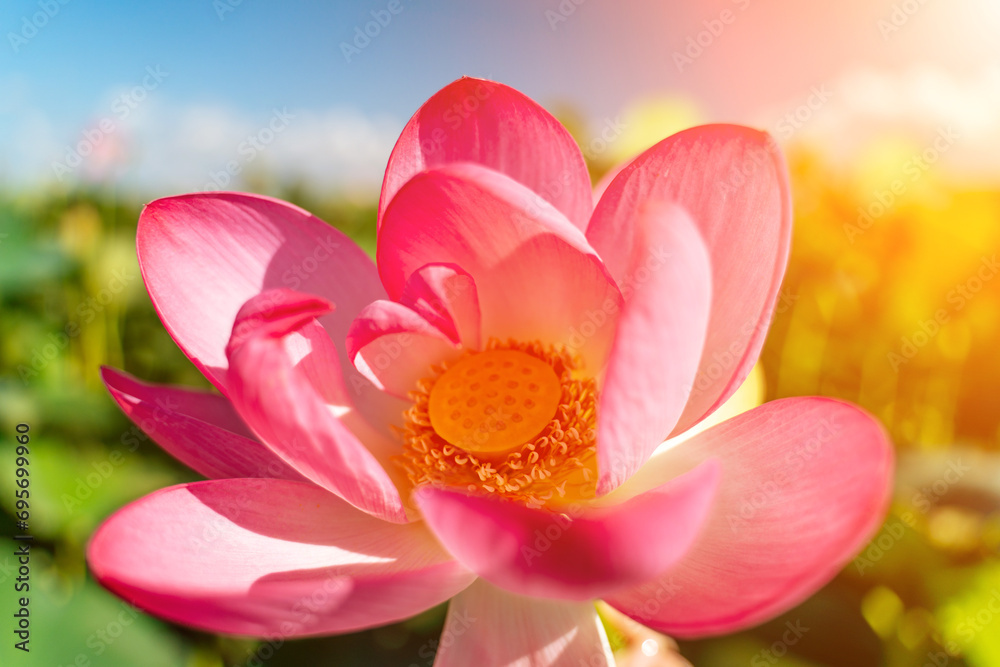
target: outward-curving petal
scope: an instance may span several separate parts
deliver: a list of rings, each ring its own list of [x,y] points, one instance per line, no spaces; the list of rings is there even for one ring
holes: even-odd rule
[[[532,201],[551,204],[580,229],[585,229],[592,209],[591,186],[588,172],[581,151],[567,130],[542,107],[516,90],[496,82],[466,76],[448,85],[428,100],[408,122],[391,154],[383,183],[379,207],[379,223],[392,198],[409,179],[423,170],[460,162],[472,162],[505,174],[532,191]]]
[[[210,478],[264,477],[300,480],[306,479],[260,442],[248,429],[227,399],[207,392],[144,383],[130,375],[112,368],[104,367],[100,373],[110,393],[123,412],[171,455],[200,474]]]
[[[233,404],[243,419],[269,448],[308,479],[343,498],[356,507],[389,521],[404,522],[406,518],[399,493],[386,471],[375,457],[335,415],[310,376],[335,376],[339,373],[331,342],[324,336],[308,337],[315,349],[310,353],[329,364],[326,368],[307,369],[311,361],[292,358],[289,339],[310,328],[319,329],[316,319],[333,307],[319,299],[287,290],[270,290],[248,301],[238,315],[227,352],[230,364],[227,379]]]
[[[658,576],[683,556],[699,532],[715,493],[719,467],[710,460],[687,474],[618,505],[598,508],[570,505],[558,513],[526,507],[522,504],[425,487],[415,494],[415,500],[432,531],[459,562],[497,586],[520,594],[569,600],[590,600]]]
[[[106,521],[92,538],[87,551],[90,567],[98,581],[129,602],[172,621],[208,631],[240,635],[291,637],[354,631],[401,620],[447,600],[467,586],[475,578],[440,549],[421,524],[395,525],[366,514],[310,483],[265,479],[228,479],[180,485],[155,492],[123,508]]]
[[[562,666],[613,667],[615,663],[605,631],[593,604],[527,598],[498,589],[480,579],[452,599],[433,667],[558,667]]]
[[[719,491],[704,531],[682,560],[663,575],[631,590],[606,597],[607,602],[644,624],[673,636],[690,637],[727,633],[752,626],[789,609],[827,582],[857,553],[882,522],[890,496],[893,461],[892,447],[878,422],[858,408],[836,400],[820,398],[791,398],[768,403],[713,427],[653,457],[643,469],[606,499],[612,500],[639,493],[695,465],[706,457],[716,457],[723,463]]]
[[[503,175],[474,164],[459,164],[424,172],[414,177],[396,195],[384,216],[378,242],[378,271],[391,298],[399,300],[411,275],[429,263],[452,263],[471,275],[477,290],[484,342],[491,337],[567,345],[582,356],[590,371],[597,373],[605,361],[614,333],[614,321],[621,304],[620,292],[581,232],[549,205],[530,207],[531,191]]]
[[[639,469],[674,427],[684,408],[699,365],[709,319],[711,296],[711,268],[707,250],[694,223],[686,212],[674,204],[651,204],[641,210],[637,223],[636,244],[628,273],[620,284],[625,296],[625,304],[619,320],[602,390],[598,417],[599,495],[612,490]]]
[[[723,403],[740,385],[759,356],[787,262],[791,231],[791,212],[786,169],[779,151],[768,134],[735,125],[709,125],[686,130],[667,138],[630,162],[607,187],[594,211],[586,236],[617,280],[626,276],[641,206],[650,201],[663,200],[676,201],[691,214],[710,252],[712,271],[712,309],[705,347],[690,399],[673,433],[684,431]]]
[[[147,205],[140,216],[137,234],[137,249],[143,278],[151,298],[167,330],[189,358],[226,395],[225,375],[228,364],[225,351],[237,312],[247,300],[268,288],[287,288],[315,294],[334,302],[337,309],[320,320],[335,341],[343,341],[352,320],[371,301],[385,296],[372,261],[342,233],[296,206],[264,196],[236,193],[202,193],[159,199]],[[362,379],[347,361],[345,350],[340,349],[341,364],[349,389]]]

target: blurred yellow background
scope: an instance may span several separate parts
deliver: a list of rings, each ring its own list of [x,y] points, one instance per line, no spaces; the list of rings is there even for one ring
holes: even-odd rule
[[[12,438],[16,423],[30,423],[32,438],[33,623],[59,635],[39,638],[29,664],[0,643],[0,664],[222,667],[232,665],[424,665],[445,617],[440,607],[407,622],[354,635],[287,642],[262,661],[257,642],[202,634],[136,613],[92,582],[84,562],[85,541],[104,517],[130,501],[163,486],[196,479],[119,413],[99,382],[99,365],[114,365],[151,382],[209,386],[171,341],[146,297],[135,258],[135,223],[145,201],[181,191],[225,186],[282,197],[308,209],[373,251],[378,179],[404,118],[437,89],[463,73],[494,78],[523,90],[555,113],[577,137],[596,182],[617,164],[671,133],[699,122],[734,121],[768,129],[786,152],[796,224],[789,267],[760,364],[728,411],[781,397],[817,394],[854,400],[883,421],[898,449],[898,470],[891,514],[871,543],[832,583],[795,609],[759,627],[727,637],[680,643],[680,652],[695,665],[915,667],[1000,666],[1000,115],[1000,4],[993,0],[860,0],[822,5],[779,0],[713,0],[703,3],[578,1],[412,4],[349,59],[341,48],[385,3],[275,6],[227,1],[141,7],[62,5],[38,27],[38,3],[13,3],[0,13],[11,47],[0,73],[0,363],[0,588],[0,617],[12,614],[14,504]],[[287,103],[293,116],[287,131],[223,179],[225,160],[240,157],[239,141]],[[70,178],[53,169],[99,129],[105,116],[116,124]],[[611,615],[605,619],[620,655],[640,667],[634,637]],[[809,628],[793,645],[781,639],[789,623]],[[166,68],[162,88],[144,73],[159,64]]]

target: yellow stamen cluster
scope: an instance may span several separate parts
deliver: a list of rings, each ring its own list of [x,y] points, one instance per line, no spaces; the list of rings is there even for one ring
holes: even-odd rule
[[[415,404],[404,414],[403,453],[397,460],[415,487],[424,485],[498,494],[534,507],[557,505],[595,496],[596,488],[596,381],[581,374],[581,361],[568,352],[538,343],[502,342],[491,340],[483,351],[471,351],[447,365],[432,368],[429,377],[422,379],[410,396]]]

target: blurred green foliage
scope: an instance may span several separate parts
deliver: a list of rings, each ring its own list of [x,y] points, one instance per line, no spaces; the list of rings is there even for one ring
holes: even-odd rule
[[[968,365],[993,369],[996,358],[973,359],[991,344],[973,330],[959,362],[953,338],[945,335],[939,350],[911,361],[902,384],[884,358],[944,294],[935,286],[924,304],[910,296],[899,327],[885,315],[913,266],[932,266],[884,254],[885,234],[899,233],[889,223],[848,244],[840,227],[857,203],[822,165],[804,156],[792,161],[798,212],[795,246],[785,289],[790,306],[779,310],[762,359],[771,397],[811,393],[839,396],[861,403],[887,423],[904,456],[896,499],[882,533],[834,582],[793,610],[753,630],[726,637],[681,643],[682,652],[696,665],[834,665],[908,667],[935,665],[990,667],[1000,663],[1000,615],[989,610],[993,599],[1000,610],[1000,572],[995,558],[999,543],[996,378],[992,376],[992,413],[981,395],[965,398],[963,382],[991,386]],[[257,664],[257,642],[199,633],[139,614],[96,585],[87,572],[83,555],[89,534],[114,510],[157,488],[198,478],[166,455],[117,410],[99,382],[100,365],[114,365],[152,382],[209,387],[164,331],[143,289],[134,252],[135,225],[143,203],[96,186],[85,190],[0,195],[0,443],[0,525],[3,535],[14,534],[12,437],[16,423],[30,424],[33,556],[32,603],[34,665],[69,665],[81,655],[93,665],[183,665],[199,667]],[[445,616],[442,606],[406,622],[353,635],[287,642],[263,663],[270,665],[427,665]],[[269,193],[296,203],[345,231],[370,253],[374,253],[374,197],[368,204],[321,200],[300,189]],[[958,206],[980,197],[979,218],[1000,228],[995,194],[958,193]],[[0,559],[0,587],[12,587],[12,541],[4,537]],[[937,491],[950,463],[961,458],[976,470]],[[10,641],[0,644],[0,664],[15,664]],[[5,589],[0,616],[10,619],[14,601]],[[793,643],[785,640],[790,626],[808,628]],[[908,235],[918,226],[903,220]]]
[[[0,427],[3,433],[0,466],[0,525],[3,536],[14,535],[14,428],[19,422],[30,425],[32,570],[31,593],[32,633],[30,664],[71,665],[78,659],[95,666],[170,666],[213,667],[253,664],[257,641],[220,638],[178,627],[134,611],[95,584],[87,572],[84,557],[87,539],[104,518],[134,499],[165,486],[199,478],[165,454],[118,410],[99,381],[100,365],[120,366],[149,381],[208,388],[208,383],[178,349],[161,324],[143,288],[134,252],[135,227],[143,202],[118,198],[113,191],[95,190],[0,197]],[[356,635],[300,641],[281,646],[266,665],[336,664],[340,665],[411,664],[422,647],[433,646],[444,620],[444,606],[404,623]],[[283,194],[336,224],[369,252],[374,252],[374,206],[317,203],[293,192]],[[16,609],[14,541],[4,536],[0,554],[0,616],[9,620]],[[0,664],[25,664],[6,637],[0,645]],[[121,628],[123,611],[132,622]]]

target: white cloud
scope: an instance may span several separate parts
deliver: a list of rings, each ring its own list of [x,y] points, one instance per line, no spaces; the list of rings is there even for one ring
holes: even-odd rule
[[[335,108],[318,111],[280,108],[254,116],[227,106],[198,104],[177,105],[153,93],[133,105],[116,103],[122,91],[115,92],[85,122],[73,127],[57,128],[42,112],[22,106],[9,116],[6,157],[0,157],[0,169],[19,185],[111,177],[121,186],[155,196],[202,189],[229,181],[222,190],[246,187],[246,175],[263,173],[280,182],[300,182],[317,191],[371,196],[377,194],[389,154],[403,124],[394,117],[369,117],[349,108]]]
[[[832,94],[829,100],[809,114],[792,135],[792,139],[814,142],[844,161],[855,159],[874,142],[884,139],[906,139],[919,145],[933,140],[939,130],[951,128],[958,138],[942,161],[953,173],[995,179],[1000,173],[1000,68],[992,66],[960,74],[940,67],[923,66],[909,68],[900,72],[865,67],[848,70],[828,84]],[[804,100],[790,100],[784,107],[771,110],[759,118],[771,130],[778,124],[774,121],[794,111]]]

